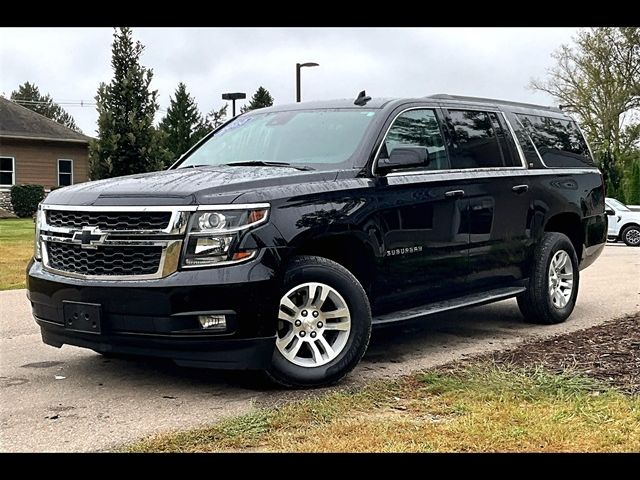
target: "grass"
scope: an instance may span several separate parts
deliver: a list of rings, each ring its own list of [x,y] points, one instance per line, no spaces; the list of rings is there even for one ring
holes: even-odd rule
[[[155,436],[125,447],[123,451],[140,452],[267,451],[306,452],[424,452],[562,451],[573,452],[640,451],[640,398],[626,395],[606,388],[587,378],[572,374],[555,375],[541,370],[508,368],[483,364],[452,371],[440,371],[418,374],[395,381],[378,382],[353,392],[333,392],[318,398],[291,403],[279,408],[263,409],[204,428]]]
[[[30,218],[24,219],[4,219],[0,220],[0,290],[25,288],[25,274],[26,266],[33,254],[33,247],[35,228],[34,221]]]

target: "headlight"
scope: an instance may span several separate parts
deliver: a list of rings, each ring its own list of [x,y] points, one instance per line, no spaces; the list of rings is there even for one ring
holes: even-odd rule
[[[237,248],[244,232],[267,221],[269,208],[265,207],[260,208],[230,209],[211,211],[198,211],[193,214],[190,219],[182,263],[183,267],[209,266],[224,263],[243,261],[252,258],[256,253],[255,249],[242,251]]]
[[[37,260],[41,260],[42,256],[40,236],[40,231],[44,222],[44,211],[39,203],[36,215],[35,235],[34,242],[34,258]]]

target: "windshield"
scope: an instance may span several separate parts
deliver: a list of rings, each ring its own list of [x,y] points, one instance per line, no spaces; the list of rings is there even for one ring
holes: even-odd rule
[[[608,198],[607,200],[606,198],[606,203],[608,203],[615,210],[627,211],[631,211],[631,210],[619,201],[615,199]]]
[[[307,110],[274,112],[241,116],[218,131],[189,156],[178,168],[203,165],[212,166],[231,164],[239,162],[275,162],[307,166],[317,169],[334,169],[349,161],[360,142],[366,130],[376,112],[351,109],[337,110]]]

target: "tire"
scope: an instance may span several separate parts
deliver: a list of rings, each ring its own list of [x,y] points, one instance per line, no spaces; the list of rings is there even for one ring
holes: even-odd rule
[[[277,308],[278,322],[278,334],[271,365],[266,372],[268,377],[279,385],[292,388],[322,387],[338,382],[357,365],[367,349],[371,333],[371,311],[367,295],[358,280],[346,269],[337,263],[322,257],[310,256],[297,256],[292,259],[284,275],[280,303]],[[348,316],[329,318],[341,312]],[[327,295],[323,303],[322,295]],[[324,344],[332,348],[326,350]],[[289,305],[297,307],[290,309]],[[285,298],[293,303],[288,303]]]
[[[526,321],[538,324],[556,324],[565,321],[571,314],[575,306],[579,285],[579,267],[576,253],[572,243],[565,234],[553,232],[544,233],[541,241],[537,247],[534,256],[529,285],[525,293],[517,298],[518,306]],[[561,290],[560,287],[567,284],[568,276],[568,265],[560,269],[561,275],[550,273],[553,259],[559,261],[564,256],[559,252],[565,252],[568,257],[565,261],[570,262],[572,281],[570,294],[567,289]],[[555,285],[558,285],[560,292],[555,297]],[[554,294],[552,294],[552,285],[554,285]],[[554,275],[554,280],[549,276]],[[562,302],[566,302],[563,306]]]
[[[626,227],[622,233],[621,238],[627,246],[632,246],[636,247],[640,246],[640,226],[631,225],[631,226]]]

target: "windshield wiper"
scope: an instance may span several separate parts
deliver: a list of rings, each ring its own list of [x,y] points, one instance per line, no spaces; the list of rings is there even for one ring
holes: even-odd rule
[[[228,166],[257,166],[280,167],[284,167],[293,168],[304,171],[309,171],[314,170],[312,167],[303,165],[297,165],[284,162],[263,161],[257,160],[253,160],[247,161],[232,162],[223,165]]]
[[[201,164],[197,165],[190,165],[183,167],[180,166],[176,167],[176,169],[180,169],[195,168],[207,167],[211,167],[213,165],[204,164]]]

